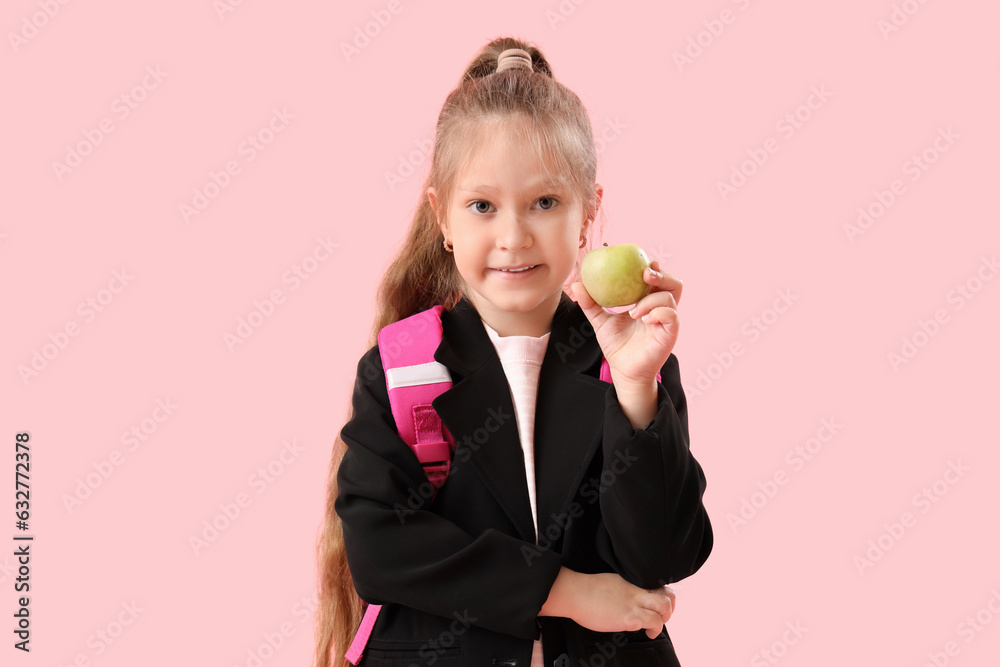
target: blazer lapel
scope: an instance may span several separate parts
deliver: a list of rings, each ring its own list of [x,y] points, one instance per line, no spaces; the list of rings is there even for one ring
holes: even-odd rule
[[[456,441],[454,458],[471,465],[517,529],[522,540],[536,542],[523,457],[509,386],[500,360],[477,311],[465,297],[452,310],[442,313],[443,339],[433,357],[449,369],[454,386],[441,394],[431,403]],[[539,530],[542,534],[567,507],[601,441],[605,396],[609,384],[598,379],[601,351],[584,312],[564,293],[555,312],[540,376],[534,428],[535,466]]]

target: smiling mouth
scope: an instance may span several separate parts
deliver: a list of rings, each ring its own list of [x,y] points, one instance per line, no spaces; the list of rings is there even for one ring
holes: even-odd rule
[[[494,269],[494,270],[506,273],[522,273],[537,267],[541,265],[532,265],[527,267],[516,269]]]

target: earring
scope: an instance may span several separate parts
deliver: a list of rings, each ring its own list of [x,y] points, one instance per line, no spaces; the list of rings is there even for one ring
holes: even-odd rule
[[[453,245],[451,246],[450,247],[449,242],[446,238],[443,242],[443,246],[446,251],[449,252],[453,252]]]

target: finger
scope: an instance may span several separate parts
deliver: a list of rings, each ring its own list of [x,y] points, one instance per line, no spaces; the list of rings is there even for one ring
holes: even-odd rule
[[[671,274],[661,271],[658,262],[652,262],[648,268],[644,269],[643,276],[644,281],[651,285],[651,292],[656,291],[667,291],[672,294],[676,302],[680,300],[683,287],[682,281]]]
[[[652,602],[648,600],[641,601],[627,614],[627,630],[631,631],[644,630],[651,639],[657,637],[665,624],[663,615],[658,609],[664,606],[664,596],[657,596],[658,602]]]
[[[663,629],[665,624],[661,615],[654,610],[643,610],[642,617],[642,625],[647,635],[650,639],[654,639],[659,636]]]
[[[670,598],[671,602],[676,606],[676,594],[674,590],[668,585],[664,585],[657,588],[647,589],[651,593],[661,596],[665,596]]]
[[[661,325],[672,334],[676,335],[679,331],[679,317],[675,309],[665,306],[654,308],[644,315],[638,317],[645,325]]]
[[[665,592],[658,589],[653,594],[655,597],[648,604],[648,608],[660,615],[662,622],[665,623],[671,618],[675,608],[675,596],[672,591]]]
[[[639,318],[656,308],[663,307],[676,308],[677,304],[674,296],[668,291],[659,291],[655,292],[651,292],[637,303],[628,313],[634,319]]]
[[[575,282],[570,285],[578,304],[590,321],[594,326],[595,330],[607,319],[612,316],[605,309],[594,301],[587,291],[582,282]]]

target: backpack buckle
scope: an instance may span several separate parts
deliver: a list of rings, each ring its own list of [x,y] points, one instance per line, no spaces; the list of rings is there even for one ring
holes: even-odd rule
[[[428,479],[435,488],[439,488],[447,478],[450,471],[452,448],[449,442],[444,439],[441,419],[432,405],[418,405],[413,407],[414,431],[416,435],[417,442],[411,446],[427,475]]]

